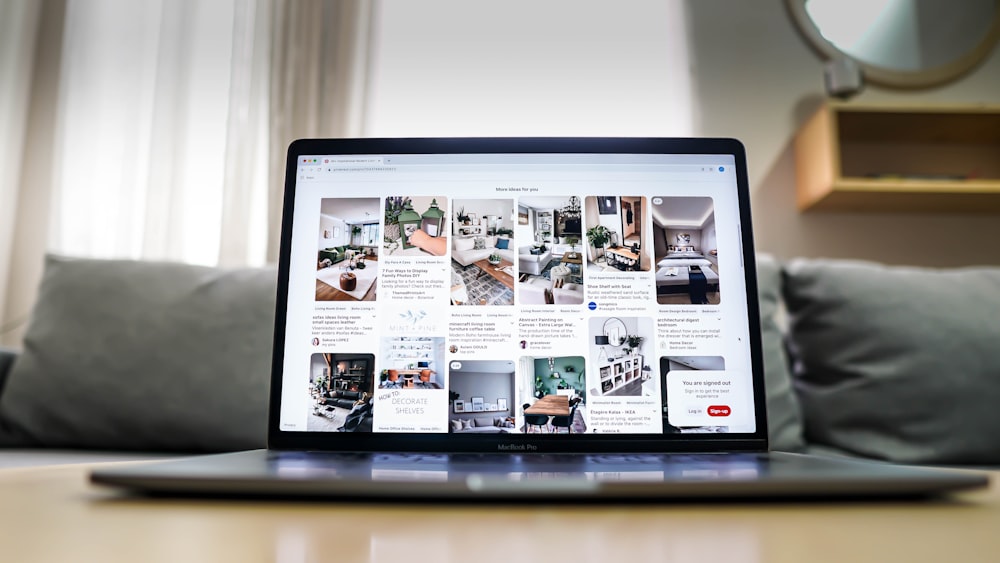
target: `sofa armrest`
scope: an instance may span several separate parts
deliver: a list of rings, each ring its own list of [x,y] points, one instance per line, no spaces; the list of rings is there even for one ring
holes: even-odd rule
[[[2,393],[7,376],[11,369],[19,354],[18,352],[12,349],[0,347],[0,393]]]

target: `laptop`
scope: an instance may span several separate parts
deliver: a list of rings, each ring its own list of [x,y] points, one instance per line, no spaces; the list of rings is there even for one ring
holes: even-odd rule
[[[438,138],[434,139],[305,139],[290,144],[287,158],[268,426],[268,449],[94,470],[92,482],[148,493],[327,498],[472,500],[526,498],[566,500],[930,495],[986,485],[985,475],[768,451],[761,340],[745,151],[733,139],[591,138]]]

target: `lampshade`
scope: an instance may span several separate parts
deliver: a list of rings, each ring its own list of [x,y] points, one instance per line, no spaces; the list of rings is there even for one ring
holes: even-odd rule
[[[441,211],[435,199],[433,199],[429,208],[421,217],[421,228],[429,235],[433,237],[440,236],[443,224],[445,213]]]
[[[596,335],[595,338],[595,344],[598,345],[609,345],[609,340],[608,336],[604,335]]]

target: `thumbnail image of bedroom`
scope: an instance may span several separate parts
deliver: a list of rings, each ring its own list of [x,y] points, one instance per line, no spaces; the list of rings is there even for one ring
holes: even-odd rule
[[[380,240],[379,233],[379,198],[323,198],[321,202],[317,264],[316,301],[374,301],[376,297]]]
[[[659,365],[662,395],[663,425],[664,433],[707,433],[728,432],[728,426],[677,427],[670,424],[668,419],[667,380],[671,372],[695,370],[725,371],[725,360],[720,356],[665,356],[660,358]]]
[[[416,257],[445,256],[447,252],[448,215],[446,198],[442,196],[389,196],[385,202],[385,230],[383,238],[383,244],[386,256],[401,257]]]
[[[318,353],[311,356],[309,380],[309,392],[313,407],[307,422],[307,431],[330,432],[370,432],[372,427],[372,411],[374,354],[322,354]]]
[[[658,304],[720,304],[716,229],[713,200],[709,197],[657,197],[652,207],[653,227],[653,247],[656,264],[655,280]]]
[[[585,217],[588,265],[588,272],[598,273],[607,272],[645,272],[651,270],[651,262],[649,248],[650,235],[646,209],[647,202],[645,197],[607,196],[588,196],[585,200],[586,213]]]
[[[581,356],[530,357],[526,356],[519,359],[518,373],[520,394],[518,402],[517,426],[524,433],[557,433],[584,434],[587,429],[586,380],[585,359]]]
[[[595,370],[591,378],[590,393],[596,396],[656,396],[656,380],[652,376],[652,369],[647,363],[653,352],[653,343],[654,331],[652,319],[640,317],[593,317],[589,320],[588,341],[594,345],[590,347],[591,364]]]
[[[514,220],[514,199],[453,199],[453,208],[451,264],[452,268],[451,303],[455,305],[493,305],[512,306],[514,302],[515,261]]]
[[[424,336],[399,336],[381,338],[382,370],[379,379],[379,389],[444,389],[444,338]]]
[[[514,362],[510,360],[477,360],[473,361],[452,361],[449,374],[450,432],[468,434],[501,434],[517,432],[515,420],[514,398],[515,370]]]
[[[517,241],[518,276],[518,303],[522,305],[541,305],[550,304],[579,305],[583,303],[583,271],[582,200],[577,196],[521,197],[517,203],[517,223],[515,227],[515,237]]]

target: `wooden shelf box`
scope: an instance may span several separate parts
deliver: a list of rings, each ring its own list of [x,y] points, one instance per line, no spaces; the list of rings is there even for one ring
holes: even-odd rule
[[[955,106],[899,108],[830,103],[813,115],[795,136],[797,204],[801,211],[946,212],[1000,212],[1000,106]]]

